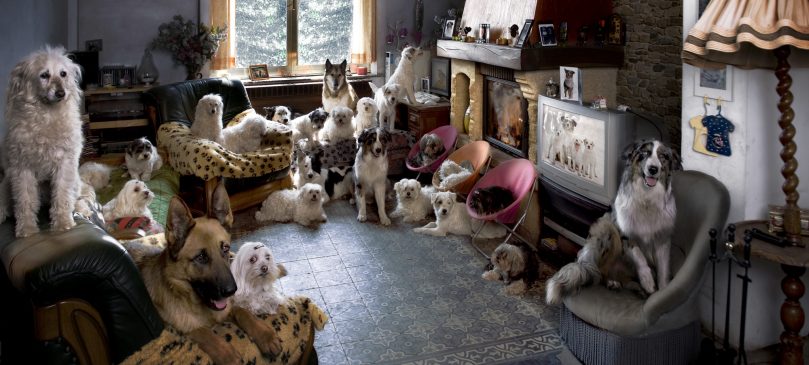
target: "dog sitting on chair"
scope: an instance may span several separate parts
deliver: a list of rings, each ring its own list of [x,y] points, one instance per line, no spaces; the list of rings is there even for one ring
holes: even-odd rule
[[[206,139],[222,144],[225,141],[222,133],[223,127],[223,120],[222,122],[224,104],[221,96],[217,94],[209,94],[204,96],[198,101],[195,112],[195,117],[190,129],[193,135],[199,138]]]
[[[606,214],[592,225],[585,245],[579,253],[576,262],[564,266],[548,281],[546,299],[549,304],[560,304],[564,296],[575,294],[582,286],[602,282],[611,288],[618,289],[637,279],[645,293],[650,294],[667,286],[669,281],[670,249],[676,214],[676,207],[671,184],[672,172],[682,169],[679,154],[657,140],[636,141],[623,151],[624,170],[613,207],[613,214]],[[649,260],[656,271],[657,283],[654,278]]]
[[[275,314],[279,305],[284,302],[284,297],[276,290],[274,283],[288,273],[282,264],[277,264],[274,259],[271,250],[264,244],[260,242],[245,242],[238,251],[234,259],[231,263],[231,269],[237,286],[237,290],[233,297],[234,305],[243,307],[258,315],[263,314]]]
[[[148,206],[154,198],[154,194],[142,181],[133,179],[128,181],[117,195],[117,196],[108,202],[103,207],[103,213],[105,221],[110,222],[116,219],[124,217],[146,217],[152,219],[152,214]]]
[[[445,151],[444,143],[439,136],[433,133],[425,133],[419,141],[419,152],[411,158],[409,162],[411,166],[417,167],[428,166],[437,160]]]
[[[153,173],[162,167],[162,160],[155,147],[147,138],[141,137],[130,142],[125,151],[125,162],[126,172],[122,177],[129,177],[143,181],[150,181]]]

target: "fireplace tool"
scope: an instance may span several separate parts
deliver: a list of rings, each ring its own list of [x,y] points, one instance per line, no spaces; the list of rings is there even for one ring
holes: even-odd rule
[[[747,359],[744,347],[748,286],[751,281],[748,274],[751,265],[750,258],[750,246],[752,239],[752,232],[745,230],[743,256],[738,259],[734,254],[733,249],[736,227],[732,224],[727,227],[727,239],[725,243],[725,251],[721,258],[717,253],[717,240],[718,232],[714,229],[710,230],[710,259],[712,267],[712,275],[711,338],[703,341],[703,361],[715,364],[733,364],[735,359],[736,364],[747,364]],[[715,331],[716,275],[716,265],[726,260],[728,264],[724,334],[721,350],[714,347]],[[738,352],[732,348],[729,342],[729,333],[732,277],[734,264],[744,269],[744,274],[736,274],[742,281],[739,345]],[[736,358],[737,352],[739,356]]]

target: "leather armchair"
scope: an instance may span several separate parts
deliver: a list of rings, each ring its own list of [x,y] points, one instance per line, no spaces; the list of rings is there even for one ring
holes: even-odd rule
[[[216,79],[199,79],[154,87],[144,93],[144,101],[149,119],[157,130],[157,147],[167,150],[168,164],[182,175],[180,186],[182,196],[192,209],[204,212],[210,211],[210,199],[219,179],[224,178],[231,201],[231,208],[236,211],[261,203],[274,190],[291,187],[290,169],[292,148],[291,130],[282,124],[273,123],[272,131],[264,137],[263,150],[240,154],[232,153],[217,143],[192,136],[188,128],[193,124],[197,101],[205,95],[213,93],[221,96],[224,104],[223,125],[254,112],[244,85],[238,80]]]

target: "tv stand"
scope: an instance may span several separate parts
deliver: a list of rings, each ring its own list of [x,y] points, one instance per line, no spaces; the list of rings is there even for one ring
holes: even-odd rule
[[[607,206],[584,197],[544,177],[540,177],[540,204],[542,215],[542,237],[551,237],[555,234],[560,235],[577,244],[583,246],[591,225],[605,213],[611,210],[610,206]]]

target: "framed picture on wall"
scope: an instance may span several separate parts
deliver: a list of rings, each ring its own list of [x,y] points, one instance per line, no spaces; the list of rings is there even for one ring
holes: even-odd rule
[[[450,96],[450,60],[447,58],[433,57],[431,61],[431,74],[430,81],[433,83],[430,85],[430,92],[439,95],[446,96]]]
[[[699,69],[695,72],[694,89],[694,95],[700,97],[707,97],[713,99],[720,99],[724,101],[733,101],[733,95],[732,90],[733,88],[732,67],[726,66],[721,69]]]
[[[456,19],[457,18],[453,18],[449,17],[444,20],[442,31],[442,38],[445,39],[452,39],[453,37],[455,27]]]

